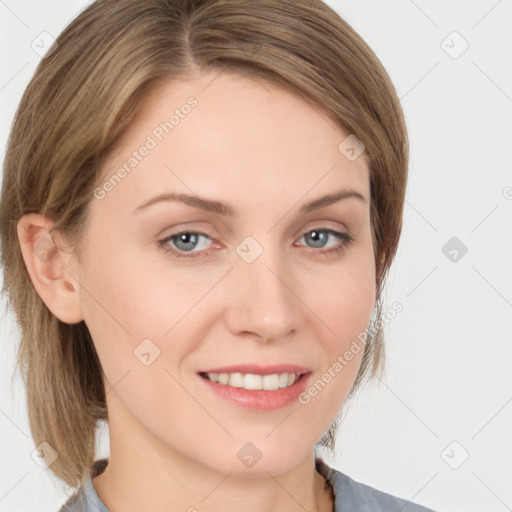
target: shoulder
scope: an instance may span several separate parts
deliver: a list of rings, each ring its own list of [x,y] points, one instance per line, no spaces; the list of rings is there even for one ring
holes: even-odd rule
[[[379,490],[366,484],[357,481],[345,474],[329,466],[322,459],[316,458],[316,469],[325,477],[332,487],[335,501],[334,512],[434,512],[433,510],[388,493]],[[108,512],[108,510],[98,497],[93,487],[91,478],[87,478],[82,488],[68,499],[58,512]],[[96,476],[106,464],[106,460],[96,462],[92,476]]]
[[[101,501],[97,495],[90,478],[88,478],[83,486],[71,496],[68,499],[61,507],[58,512],[109,512],[105,505]]]
[[[101,501],[96,492],[91,478],[100,474],[107,465],[108,459],[102,459],[94,462],[91,474],[86,476],[82,482],[82,486],[77,489],[60,508],[58,512],[109,512],[105,505]]]
[[[357,481],[345,474],[329,466],[322,459],[316,459],[316,466],[318,470],[329,482],[332,486],[335,500],[334,512],[434,512],[433,510],[388,493],[379,490],[363,483]]]
[[[58,512],[81,512],[86,511],[86,503],[84,494],[81,490],[74,493],[61,507]]]

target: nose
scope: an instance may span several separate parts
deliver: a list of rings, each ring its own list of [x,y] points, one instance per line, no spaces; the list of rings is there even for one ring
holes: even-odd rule
[[[253,262],[249,263],[239,256],[235,258],[234,268],[229,276],[230,282],[228,294],[228,304],[225,317],[230,331],[235,335],[251,336],[266,342],[275,341],[291,336],[299,327],[301,302],[294,292],[294,282],[293,273],[286,262],[285,255],[267,249]]]

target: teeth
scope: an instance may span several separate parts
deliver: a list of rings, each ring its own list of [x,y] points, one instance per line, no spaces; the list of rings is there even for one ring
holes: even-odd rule
[[[233,373],[229,374],[229,385],[235,387],[244,387],[244,378],[243,374],[239,373]]]
[[[230,386],[243,388],[249,390],[276,390],[280,388],[291,386],[299,378],[300,374],[288,373],[265,375],[234,373],[219,373],[214,372],[206,374],[207,378],[213,382],[219,383],[223,385],[230,385]]]
[[[243,379],[243,386],[245,389],[252,390],[259,390],[263,389],[263,377],[259,375],[251,374],[246,374]]]
[[[279,389],[279,381],[280,375],[278,374],[270,374],[272,375],[267,375],[263,376],[262,381],[262,388],[265,390],[272,390]]]

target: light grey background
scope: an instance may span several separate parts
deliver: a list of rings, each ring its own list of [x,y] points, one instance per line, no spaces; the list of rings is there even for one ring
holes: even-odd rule
[[[366,386],[349,409],[340,433],[336,458],[327,460],[356,480],[444,512],[500,512],[512,509],[512,383],[511,360],[512,280],[510,266],[512,251],[512,0],[489,1],[333,0],[328,2],[358,31],[379,56],[396,86],[406,116],[411,140],[411,161],[402,238],[386,291],[387,304],[399,300],[405,307],[387,327],[387,371],[385,377]],[[0,512],[56,511],[69,491],[30,457],[35,446],[29,432],[23,388],[18,384],[11,388],[18,333],[12,317],[0,318]],[[30,45],[44,31],[56,36],[87,2],[54,0],[44,2],[0,0],[0,145],[3,155],[15,108],[40,58]],[[99,439],[98,454],[108,454],[108,440],[105,429]],[[455,236],[457,246],[442,248]],[[460,243],[469,250],[461,257]]]

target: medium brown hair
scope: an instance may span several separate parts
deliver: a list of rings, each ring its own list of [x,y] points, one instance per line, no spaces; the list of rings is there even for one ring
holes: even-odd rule
[[[65,324],[51,313],[34,289],[23,261],[16,226],[20,217],[31,212],[46,215],[77,249],[88,218],[88,209],[105,160],[135,117],[149,91],[164,80],[184,78],[193,71],[229,71],[270,81],[317,105],[332,121],[363,142],[370,171],[371,225],[376,266],[377,320],[382,316],[381,290],[400,238],[408,165],[408,141],[405,123],[397,94],[381,62],[359,35],[332,9],[320,0],[98,0],[88,7],[58,36],[56,47],[42,59],[19,104],[7,146],[0,207],[1,261],[4,271],[3,292],[7,295],[22,331],[16,368],[22,372],[27,391],[29,422],[36,446],[45,440],[59,453],[50,468],[57,476],[75,488],[91,470],[95,455],[95,430],[99,421],[108,419],[101,366],[85,322]],[[365,378],[383,369],[383,327],[367,339],[359,371],[349,395],[350,399]],[[319,443],[334,449],[334,423]]]

